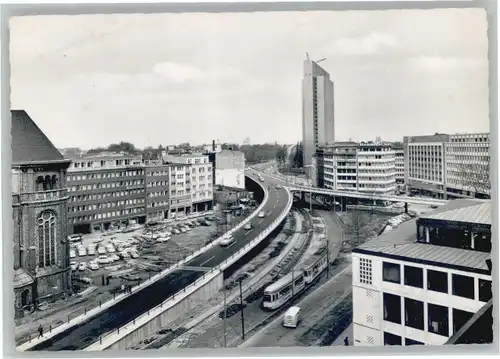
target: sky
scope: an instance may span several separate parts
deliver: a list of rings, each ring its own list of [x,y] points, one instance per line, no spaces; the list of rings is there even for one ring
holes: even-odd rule
[[[195,144],[210,143],[213,139],[240,144],[246,137],[253,143],[295,143],[301,139],[302,103],[301,78],[307,51],[312,60],[327,59],[319,64],[329,72],[335,87],[335,140],[374,140],[378,136],[387,141],[402,140],[403,136],[439,133],[489,132],[488,49],[486,13],[480,9],[423,10],[222,13],[75,15],[34,16],[13,18],[10,23],[11,109],[25,109],[58,148],[75,147],[87,149],[121,141],[131,142],[139,147],[164,145],[188,142]]]

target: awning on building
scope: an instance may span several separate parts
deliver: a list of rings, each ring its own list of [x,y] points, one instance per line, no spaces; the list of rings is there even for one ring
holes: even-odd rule
[[[26,270],[22,268],[19,268],[14,271],[14,289],[18,289],[34,283],[34,279],[33,278]]]

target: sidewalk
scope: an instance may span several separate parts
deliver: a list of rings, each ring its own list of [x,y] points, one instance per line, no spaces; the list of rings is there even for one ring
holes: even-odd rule
[[[331,345],[332,346],[344,346],[344,339],[347,335],[349,341],[349,345],[352,346],[354,345],[353,328],[353,324],[351,323],[338,337]]]

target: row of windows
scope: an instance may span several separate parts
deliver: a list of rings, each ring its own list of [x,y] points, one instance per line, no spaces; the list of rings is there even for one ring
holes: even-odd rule
[[[159,191],[155,192],[149,192],[147,193],[147,197],[159,197],[166,196],[170,193],[167,191]]]
[[[118,217],[131,214],[140,214],[144,213],[144,207],[135,208],[125,209],[118,211],[114,211],[103,213],[94,214],[74,217],[75,218],[69,218],[69,222],[72,223],[102,219],[106,219],[114,217]]]
[[[469,142],[489,142],[490,140],[489,136],[484,136],[478,137],[474,135],[464,135],[464,137],[461,137],[455,136],[450,139],[450,142],[462,142],[460,143]]]
[[[489,143],[488,145],[480,146],[457,146],[449,145],[451,146],[446,146],[446,153],[447,155],[451,153],[463,153],[467,152],[472,153],[488,153],[490,149]]]
[[[133,205],[138,204],[136,205],[144,204],[145,199],[126,199],[128,200],[124,200],[113,202],[99,203],[95,204],[87,205],[72,206],[68,207],[68,211],[71,212],[88,211],[93,210],[97,210],[107,208],[111,208],[121,206],[129,205]]]
[[[421,301],[388,293],[383,293],[383,317],[385,321],[424,331],[425,327],[424,321],[427,320],[427,332],[447,337],[451,336],[459,330],[474,314],[474,313],[454,308],[450,308],[428,302],[425,303]],[[450,314],[452,319],[452,328],[449,328],[449,323]],[[425,318],[425,311],[424,307],[427,307],[427,318]],[[404,312],[404,318],[401,317]]]
[[[467,276],[455,274],[451,274],[451,294],[449,290],[448,279],[448,273],[429,269],[427,269],[427,290],[455,295],[456,296],[472,299],[477,299],[483,302],[487,302],[492,297],[491,286],[491,281],[479,279],[479,298],[475,298],[475,278]],[[423,268],[403,265],[403,283],[401,283],[401,265],[395,263],[383,262],[383,281],[405,285],[424,289],[424,283]]]
[[[116,192],[108,192],[96,194],[81,195],[71,196],[70,198],[70,202],[90,201],[103,199],[108,198],[112,198],[129,196],[133,195],[142,194],[146,192],[142,189],[137,189],[133,190]]]
[[[156,170],[158,171],[151,171],[147,173],[147,176],[168,176],[169,174],[169,170],[160,170],[162,171]]]
[[[148,203],[147,207],[150,208],[160,207],[164,206],[168,206],[169,202],[167,201],[157,201],[159,202],[154,202]]]
[[[384,345],[389,346],[398,345],[402,345],[402,340],[401,336],[395,335],[391,333],[385,332],[384,333]],[[405,346],[418,345],[424,345],[424,343],[408,338],[405,338]]]
[[[75,181],[95,179],[113,178],[126,177],[135,176],[139,176],[144,174],[143,170],[134,170],[130,171],[109,172],[103,173],[99,172],[84,174],[72,175],[68,176],[68,181]]]
[[[156,182],[151,182],[147,183],[147,188],[156,187],[165,186],[165,188],[168,184],[168,181],[154,181]]]
[[[68,189],[73,192],[78,191],[94,190],[99,189],[113,188],[117,188],[125,186],[137,186],[144,185],[144,180],[133,180],[129,181],[124,181],[105,183],[99,183],[84,185],[78,185],[69,187]]]

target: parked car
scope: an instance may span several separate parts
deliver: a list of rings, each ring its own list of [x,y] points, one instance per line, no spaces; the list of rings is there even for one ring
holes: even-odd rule
[[[78,269],[80,271],[85,271],[86,267],[87,267],[85,262],[81,262],[80,264],[79,262]]]
[[[98,257],[97,262],[100,264],[108,264],[113,262],[113,260],[109,257],[105,255],[102,255]]]
[[[98,254],[100,254],[101,255],[106,254],[106,248],[103,246],[99,246],[97,250]]]
[[[114,253],[116,250],[114,245],[113,244],[109,244],[105,247],[107,251],[107,252],[112,253]]]
[[[109,257],[114,261],[119,261],[121,259],[120,256],[119,256],[115,253],[111,254]]]
[[[78,249],[78,256],[83,257],[81,256],[85,256],[87,255],[87,251],[85,247],[81,246],[79,246]]]
[[[96,254],[96,249],[94,245],[89,245],[87,251],[87,255],[92,256]]]
[[[172,231],[172,233],[177,234],[181,233],[177,228],[173,228]]]
[[[81,242],[82,240],[82,236],[79,234],[72,234],[67,237],[69,242],[71,243],[76,242]]]
[[[130,255],[128,251],[124,250],[124,251],[119,252],[119,256],[123,259],[126,259],[130,258]]]
[[[74,261],[71,261],[70,264],[70,268],[72,271],[76,271],[78,268],[78,263]]]
[[[76,257],[76,253],[75,250],[71,249],[69,253],[70,258],[74,258]]]
[[[89,268],[92,270],[97,270],[99,269],[99,265],[96,261],[93,261],[89,262]]]
[[[135,251],[130,251],[130,256],[133,258],[138,258],[139,256],[139,254]]]

